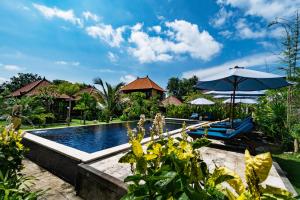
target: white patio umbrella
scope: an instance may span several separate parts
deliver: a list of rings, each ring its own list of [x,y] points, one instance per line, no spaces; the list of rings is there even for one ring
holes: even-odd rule
[[[241,67],[235,66],[234,68],[230,68],[203,79],[198,82],[196,86],[199,89],[207,90],[228,91],[232,91],[233,100],[231,116],[231,123],[233,127],[234,112],[235,98],[237,91],[253,91],[270,89],[274,89],[284,87],[291,84],[286,81],[285,77],[269,73],[246,69]]]
[[[197,105],[211,105],[216,104],[214,102],[204,98],[198,98],[190,102],[190,104]]]
[[[254,97],[260,96],[264,96],[266,91],[267,90],[260,90],[258,91],[236,91],[236,96],[256,96]],[[233,91],[218,91],[212,90],[214,91],[210,91],[203,93],[205,94],[218,95],[222,95],[226,96],[224,95],[231,97],[229,96],[233,95]]]
[[[258,104],[258,103],[257,99],[245,98],[236,98],[235,101],[236,104],[240,103],[247,104]],[[224,100],[223,103],[231,103],[231,98]]]
[[[217,95],[213,96],[213,98],[218,99],[223,99],[221,98],[227,99],[228,98],[232,99],[232,95]],[[258,97],[254,96],[242,96],[236,95],[236,99],[239,99],[237,98],[242,99],[255,99]]]

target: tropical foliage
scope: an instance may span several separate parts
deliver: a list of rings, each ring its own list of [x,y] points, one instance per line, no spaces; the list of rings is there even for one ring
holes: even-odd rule
[[[136,134],[128,127],[128,135],[132,146],[132,150],[122,157],[119,162],[124,163],[131,163],[133,175],[126,178],[125,182],[130,182],[128,194],[122,199],[225,199],[225,195],[216,189],[216,187],[212,187],[210,183],[213,182],[218,185],[219,180],[215,181],[208,171],[208,167],[202,159],[197,149],[210,143],[207,139],[199,139],[193,142],[188,142],[186,131],[182,131],[182,138],[171,138],[173,137],[163,138],[164,117],[157,113],[151,129],[151,141],[147,146],[146,152],[143,149],[141,143],[145,133],[143,125],[145,120],[143,115],[138,124],[138,130]],[[157,142],[154,138],[158,138]]]
[[[15,132],[10,124],[0,135],[0,200],[14,200],[21,199],[34,200],[38,198],[42,194],[41,191],[35,192],[31,192],[28,186],[29,183],[32,178],[23,176],[20,172],[23,167],[22,162],[23,157],[24,159],[24,154],[26,150],[21,142],[22,138],[20,132]]]
[[[293,199],[291,194],[288,191],[270,186],[262,186],[261,183],[267,178],[272,165],[272,159],[270,153],[261,154],[252,158],[248,151],[245,152],[245,160],[246,166],[245,175],[248,188],[244,185],[242,179],[234,172],[224,167],[217,167],[211,174],[206,163],[202,159],[199,149],[210,144],[210,141],[205,138],[199,139],[192,141],[189,140],[185,130],[185,124],[183,126],[180,138],[163,135],[164,118],[161,114],[157,114],[153,122],[150,133],[151,141],[146,144],[146,149],[143,148],[141,142],[145,134],[145,130],[143,126],[146,117],[141,116],[136,132],[132,131],[128,126],[128,134],[131,146],[131,150],[120,159],[119,162],[130,164],[133,175],[128,176],[124,181],[129,183],[128,193],[122,199],[194,199],[215,199],[246,200],[275,199],[279,198],[284,199]],[[228,188],[221,184],[227,182],[232,189]]]
[[[176,97],[181,100],[183,100],[185,96],[186,96],[190,93],[196,91],[195,86],[198,80],[199,79],[195,76],[189,79],[180,79],[177,77],[173,77],[168,80],[167,88],[168,90],[169,95],[172,95]]]
[[[134,92],[132,93],[124,96],[124,99],[128,99],[127,101],[123,103],[123,113],[121,117],[122,120],[134,120],[139,119],[139,116],[143,114],[147,117],[154,118],[155,114],[159,111],[159,105],[160,99],[159,101],[159,96],[154,95],[149,98],[147,98],[145,93],[139,92]]]
[[[248,150],[246,150],[245,155],[245,176],[246,184],[245,186],[240,176],[228,169],[222,167],[215,169],[222,171],[221,174],[225,175],[229,175],[233,177],[233,178],[226,181],[236,193],[233,193],[232,190],[226,188],[225,190],[228,198],[231,200],[245,200],[276,199],[294,199],[292,194],[286,190],[268,185],[261,185],[267,178],[269,174],[270,170],[272,166],[272,158],[270,153],[265,153],[258,155],[254,157],[251,156]]]
[[[83,121],[84,126],[86,123],[86,119],[88,114],[96,110],[97,105],[97,101],[96,100],[93,96],[88,93],[85,92],[80,95],[80,99],[78,100],[77,104],[74,108],[74,110],[78,110],[81,111],[81,112],[82,117]]]
[[[108,123],[116,113],[120,112],[121,104],[120,106],[121,98],[120,89],[123,85],[123,83],[120,83],[115,86],[113,86],[110,84],[106,82],[104,83],[101,78],[96,78],[95,80],[94,78],[94,83],[100,85],[102,88],[103,93],[101,95],[101,99],[100,101],[101,105],[101,109],[105,118],[106,122]]]
[[[6,89],[7,90],[11,92],[12,92],[30,83],[35,81],[42,80],[42,77],[36,74],[28,73],[19,73],[15,76],[11,77],[9,81],[4,82],[0,87],[1,88],[4,90]]]

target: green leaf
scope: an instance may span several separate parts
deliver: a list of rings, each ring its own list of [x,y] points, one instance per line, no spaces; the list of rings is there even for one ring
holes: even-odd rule
[[[136,194],[129,193],[127,194],[120,199],[121,200],[143,200],[146,199],[144,198],[148,196],[136,196],[134,195]]]
[[[218,186],[217,185],[229,180],[234,179],[233,173],[232,175],[230,172],[230,171],[223,167],[218,167],[220,168],[216,168],[211,176],[208,180],[208,184],[212,187]]]
[[[268,185],[265,186],[267,187],[260,187],[261,191],[265,194],[263,195],[269,195],[280,198],[281,199],[294,199],[292,198],[293,194],[288,191],[284,189],[278,188]]]
[[[136,160],[135,156],[132,151],[129,152],[125,154],[125,155],[120,158],[118,162],[121,163],[131,163],[131,164],[136,162]]]
[[[198,191],[192,188],[191,186],[187,185],[184,190],[186,195],[187,195],[189,199],[193,200],[200,199],[198,200],[203,199],[208,199],[209,196],[205,190],[202,190]]]
[[[170,172],[164,172],[160,177],[162,180],[157,181],[155,184],[155,186],[159,188],[166,187],[170,182],[174,180],[177,174],[177,173],[173,171],[168,171]]]
[[[143,176],[139,175],[141,174],[135,174],[137,175],[127,176],[124,180],[124,182],[129,182],[131,181],[136,182],[140,182],[138,181],[143,180]]]
[[[139,173],[144,174],[146,172],[147,168],[147,163],[145,158],[143,157],[139,159],[138,159],[136,164],[136,168],[138,172]]]
[[[193,149],[198,149],[202,147],[207,146],[212,143],[211,142],[211,141],[206,138],[202,138],[200,139],[198,138],[192,142],[192,145]]]
[[[183,192],[179,197],[178,200],[190,200],[190,199],[187,195],[187,194]]]
[[[259,179],[259,183],[261,183],[267,179],[269,173],[272,166],[272,158],[270,153],[269,152],[267,153],[260,154],[252,158],[252,157],[247,149],[245,152],[245,159],[246,167],[245,172],[246,180],[248,175],[250,180],[253,173],[252,172],[253,169],[256,175],[257,175]]]

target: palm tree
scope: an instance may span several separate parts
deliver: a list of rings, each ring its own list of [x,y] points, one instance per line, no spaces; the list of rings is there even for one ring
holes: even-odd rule
[[[86,123],[86,117],[88,112],[94,107],[96,107],[96,101],[94,97],[88,93],[85,92],[80,95],[80,98],[77,105],[73,108],[76,110],[80,110],[82,114],[83,122],[84,126]]]
[[[101,78],[95,78],[93,83],[101,86],[103,91],[101,95],[101,99],[100,102],[102,105],[102,109],[104,113],[106,120],[107,124],[109,122],[117,110],[120,106],[120,88],[125,84],[121,83],[117,84],[116,86],[112,86],[112,85],[106,82],[104,83]]]

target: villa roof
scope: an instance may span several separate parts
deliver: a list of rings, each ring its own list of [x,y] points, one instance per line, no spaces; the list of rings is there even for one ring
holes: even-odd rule
[[[182,103],[179,99],[174,96],[170,96],[165,99],[161,101],[162,106],[166,107],[166,106],[170,105],[174,105],[177,106],[182,104]]]
[[[37,92],[36,89],[37,87],[42,86],[50,85],[50,82],[45,79],[43,79],[41,80],[35,81],[28,84],[18,89],[10,94],[9,96],[13,97],[17,97],[25,95],[30,95],[28,96],[35,94]]]
[[[51,83],[47,80],[44,77],[44,79],[32,82],[20,88],[13,92],[8,96],[13,97],[30,96],[32,96],[39,95],[41,92],[40,88],[51,85]],[[58,99],[72,99],[71,97],[65,94],[62,94],[54,93],[53,96]]]
[[[121,88],[121,91],[125,91],[140,90],[152,89],[163,92],[166,91],[163,89],[149,78],[147,75],[146,77],[142,78],[138,78],[130,83]]]
[[[97,99],[99,100],[100,97],[101,99],[101,91],[100,91],[96,88],[92,86],[88,86],[88,87],[82,89],[74,95],[76,100],[80,99],[80,95],[84,93],[87,93],[93,96]]]

